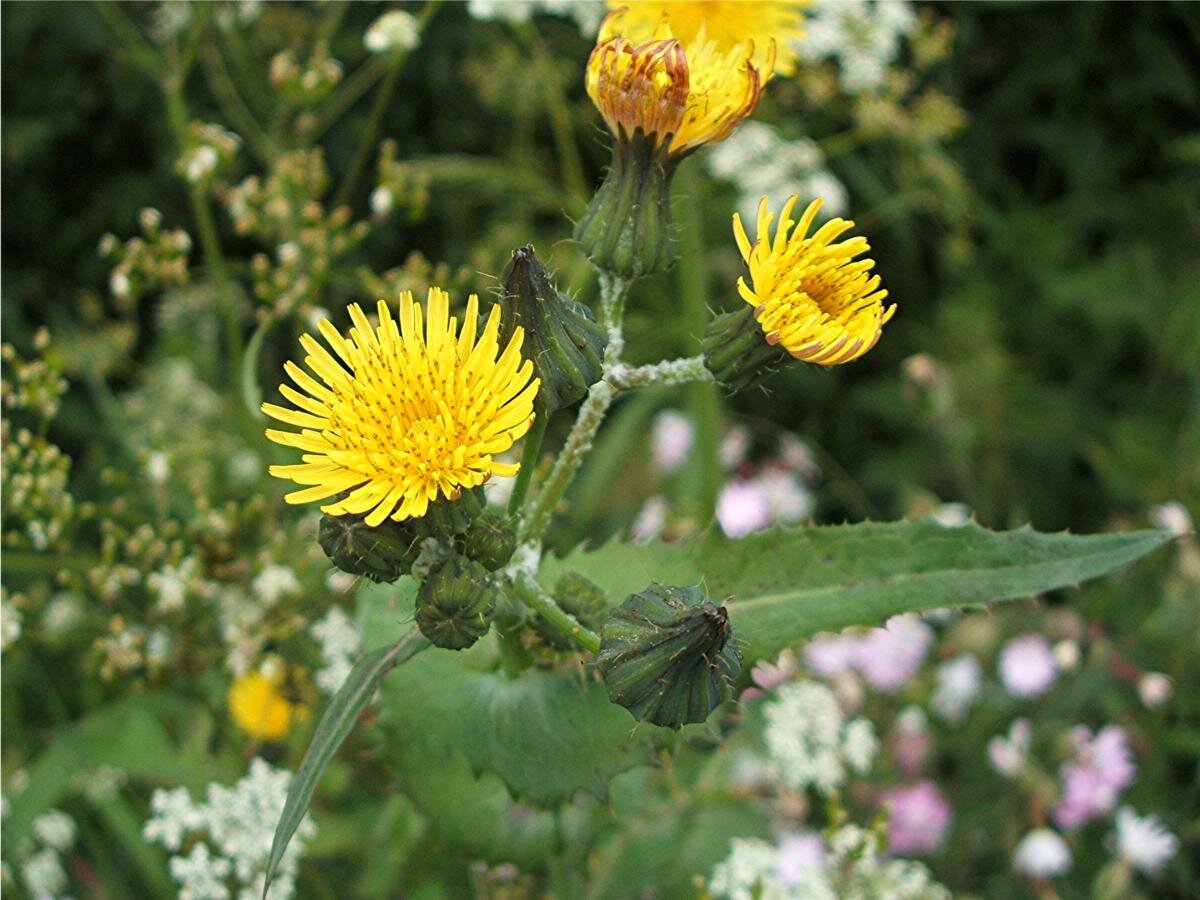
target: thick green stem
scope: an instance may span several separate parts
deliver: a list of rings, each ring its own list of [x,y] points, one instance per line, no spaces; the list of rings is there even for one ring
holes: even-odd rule
[[[606,379],[616,388],[624,390],[646,387],[675,385],[713,381],[712,374],[705,365],[704,356],[696,356],[663,361],[658,363],[634,367],[619,365],[612,368]]]
[[[540,454],[550,415],[544,411],[539,411],[531,428],[526,437],[519,470],[509,502],[508,509],[510,516],[516,514],[522,507]]]
[[[601,646],[601,637],[584,626],[573,616],[559,607],[555,600],[539,585],[532,574],[523,571],[516,574],[513,581],[514,590],[517,596],[549,625],[583,649],[593,653],[598,653]]]

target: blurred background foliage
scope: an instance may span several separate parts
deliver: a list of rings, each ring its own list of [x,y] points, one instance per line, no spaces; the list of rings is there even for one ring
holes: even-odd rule
[[[294,568],[299,587],[255,627],[245,658],[306,659],[294,679],[297,703],[320,702],[304,671],[320,664],[303,631],[313,616],[303,596],[347,598],[351,588],[326,585],[325,563],[261,473],[269,451],[246,401],[270,386],[314,315],[340,316],[347,302],[440,282],[457,296],[490,294],[512,248],[532,242],[582,300],[595,299],[590,267],[566,236],[608,161],[607,138],[582,86],[590,39],[569,19],[541,14],[524,23],[473,20],[464,4],[403,4],[426,25],[413,53],[371,54],[362,39],[383,5],[270,3],[243,26],[230,4],[196,5],[176,32],[166,4],[6,3],[3,13],[3,340],[67,379],[57,416],[14,405],[13,421],[72,458],[62,533],[38,547],[5,494],[5,585],[35,640],[35,617],[66,592],[88,604],[66,636],[4,653],[5,778],[52,747],[60,768],[89,733],[88,760],[115,758],[131,778],[193,787],[236,779],[256,744],[235,733],[225,716],[230,623],[171,619],[172,652],[155,663],[141,641],[137,664],[123,670],[110,641],[156,602],[146,574],[197,557],[208,584],[245,587],[278,559]],[[984,525],[1084,532],[1145,525],[1150,507],[1170,500],[1200,510],[1200,10],[1192,4],[974,4],[922,5],[923,38],[908,45],[885,92],[847,102],[826,66],[773,81],[757,115],[788,138],[816,138],[900,310],[877,348],[859,363],[827,371],[794,365],[763,392],[720,401],[708,386],[647,392],[620,403],[552,538],[557,550],[627,530],[650,494],[668,496],[677,533],[708,527],[726,473],[718,449],[728,426],[746,429],[750,460],[768,456],[782,432],[800,434],[824,477],[813,488],[815,522],[911,517],[963,502]],[[368,728],[332,770],[302,896],[320,896],[353,872],[358,894],[383,897],[406,873],[421,872],[431,896],[491,882],[455,856],[427,863],[417,848],[457,843],[463,857],[533,866],[549,847],[570,847],[599,804],[565,814],[517,809],[496,783],[447,770],[444,790],[388,796],[394,775],[380,763],[380,734]],[[1070,598],[1082,619],[1140,666],[1173,672],[1177,701],[1148,728],[1155,753],[1140,782],[1146,808],[1195,812],[1200,785],[1184,770],[1200,749],[1195,667],[1179,636],[1196,637],[1195,584],[1166,555]],[[675,210],[684,258],[674,270],[636,284],[627,322],[633,362],[696,352],[708,309],[734,308],[740,264],[728,229],[738,187],[708,174],[701,153],[676,178]],[[743,805],[690,803],[673,817],[655,811],[672,797],[642,769],[618,779],[610,801],[647,831],[637,850],[655,861],[692,835],[672,889],[686,884],[691,858],[722,859],[729,834],[763,829]],[[87,860],[74,871],[87,896],[116,896],[130,882],[149,897],[170,888],[160,858],[138,839],[145,797],[125,792],[80,815]],[[667,406],[684,411],[698,435],[682,468],[663,480],[650,467],[649,422]],[[996,895],[978,873],[1006,869],[993,847],[972,844],[932,865],[949,886]],[[1119,717],[1101,659],[1092,682],[1044,711],[1049,720]],[[956,769],[978,836],[994,826],[988,783]],[[456,790],[497,812],[495,831],[454,819]],[[640,865],[608,845],[599,853],[606,886]],[[305,735],[296,732],[267,756],[293,766]],[[1164,889],[1185,896],[1194,871],[1180,860]],[[242,137],[231,149],[192,123],[219,123]],[[106,746],[147,730],[135,759]],[[41,787],[50,806],[65,792],[69,771]],[[947,755],[1003,725],[999,711]],[[188,153],[216,147],[191,178]]]

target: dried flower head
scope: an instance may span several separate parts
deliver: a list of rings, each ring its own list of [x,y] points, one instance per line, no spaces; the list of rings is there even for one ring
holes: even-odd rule
[[[263,403],[263,411],[275,419],[300,428],[300,433],[267,429],[270,440],[305,451],[302,464],[271,466],[271,474],[309,487],[285,496],[288,503],[308,503],[346,494],[321,509],[330,515],[365,514],[367,526],[376,526],[390,516],[395,521],[421,517],[440,496],[452,500],[496,475],[514,475],[520,466],[495,459],[528,431],[534,417],[533,402],[540,386],[531,362],[520,356],[524,332],[518,327],[502,352],[499,346],[500,309],[494,306],[481,333],[477,333],[478,299],[472,294],[460,329],[457,318],[449,315],[449,294],[435,286],[429,290],[425,316],[409,292],[402,293],[398,322],[382,299],[378,305],[379,325],[373,328],[357,303],[348,308],[354,324],[346,338],[326,319],[317,326],[337,356],[306,334],[301,339],[313,377],[291,361],[284,369],[301,390],[281,384],[280,391],[297,409]]]
[[[888,292],[880,287],[880,276],[869,274],[875,261],[854,259],[870,249],[867,240],[859,235],[839,242],[835,240],[855,224],[835,217],[808,235],[822,201],[814,199],[797,222],[790,217],[798,198],[795,194],[783,206],[773,238],[770,229],[774,218],[764,197],[758,210],[757,239],[751,244],[738,214],[733,215],[734,236],[749,270],[750,283],[741,277],[737,286],[742,297],[751,307],[768,343],[780,346],[796,359],[827,366],[845,363],[861,357],[874,346],[897,307],[883,305]]]

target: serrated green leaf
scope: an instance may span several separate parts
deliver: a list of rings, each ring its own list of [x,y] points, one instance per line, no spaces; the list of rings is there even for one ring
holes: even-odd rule
[[[1100,535],[1040,534],[1028,528],[994,533],[972,523],[954,529],[922,521],[776,529],[734,541],[715,534],[695,541],[635,545],[613,542],[592,552],[577,551],[563,560],[547,560],[540,575],[549,584],[564,570],[576,570],[607,590],[612,605],[653,581],[683,585],[703,582],[714,600],[726,600],[732,621],[745,643],[747,662],[777,654],[781,649],[812,634],[857,625],[878,625],[894,614],[948,606],[978,606],[990,601],[1024,597],[1105,574],[1138,558],[1172,539],[1166,531],[1145,531]]]
[[[655,740],[669,740],[666,730],[636,723],[626,711],[610,702],[602,685],[581,668],[552,672],[530,669],[513,679],[492,667],[490,636],[465,653],[441,652],[426,654],[401,669],[381,687],[391,741],[404,743],[403,753],[425,759],[428,766],[435,767],[460,754],[475,772],[491,772],[499,776],[514,796],[545,807],[560,804],[582,789],[602,797],[613,774],[650,761]],[[360,624],[369,641],[391,640],[409,628],[412,582],[403,578],[396,586],[366,586],[358,593]]]
[[[330,702],[317,727],[311,743],[297,772],[291,781],[283,810],[275,830],[264,883],[264,897],[291,838],[306,813],[320,778],[385,675],[394,668],[431,645],[418,631],[413,630],[390,646],[378,648],[360,659]]]

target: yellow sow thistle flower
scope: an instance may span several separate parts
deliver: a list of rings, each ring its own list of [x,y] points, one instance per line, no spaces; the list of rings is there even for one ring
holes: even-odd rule
[[[586,88],[616,139],[610,171],[576,226],[575,236],[596,266],[620,277],[635,277],[670,265],[675,255],[670,227],[669,181],[679,161],[704,145],[724,140],[754,111],[774,64],[775,42],[770,40],[759,50],[762,60],[756,64],[755,44],[751,41],[724,47],[707,36],[703,27],[686,43],[675,37],[665,19],[649,34],[635,36],[625,33],[625,9],[609,15],[587,65]]]
[[[378,304],[379,325],[373,328],[357,303],[348,307],[353,324],[346,338],[326,319],[318,326],[333,355],[308,334],[301,337],[306,363],[316,378],[291,361],[284,369],[300,391],[284,383],[279,390],[297,409],[264,403],[264,413],[301,431],[266,430],[270,440],[304,451],[301,464],[271,466],[270,474],[307,486],[284,497],[292,504],[339,498],[320,509],[331,515],[365,515],[365,524],[373,528],[388,518],[398,522],[423,516],[439,498],[453,500],[496,475],[513,476],[520,466],[495,460],[527,432],[534,418],[533,404],[539,388],[531,362],[520,355],[524,332],[518,327],[502,352],[499,345],[500,309],[493,306],[481,333],[477,333],[478,298],[471,294],[461,329],[449,312],[448,293],[431,286],[424,312],[408,291],[401,295],[398,321],[382,299]]]
[[[258,740],[277,741],[286,736],[296,716],[296,709],[278,689],[283,677],[279,675],[270,676],[258,671],[250,671],[236,679],[229,690],[228,705],[235,724],[247,735]]]
[[[867,240],[860,236],[837,241],[854,223],[836,217],[809,234],[822,200],[812,201],[797,222],[790,217],[799,197],[793,195],[784,205],[773,237],[770,230],[774,218],[764,196],[758,211],[757,238],[752,245],[737,213],[733,217],[733,232],[751,279],[739,278],[738,291],[748,306],[744,311],[715,318],[705,335],[705,362],[718,380],[735,391],[756,383],[779,362],[780,349],[796,359],[825,366],[840,365],[861,357],[878,342],[884,326],[894,314],[896,306],[883,306],[888,292],[880,287],[880,277],[871,273],[875,261],[857,258],[870,249]]]
[[[648,39],[659,33],[664,24],[675,38],[687,46],[703,31],[722,53],[751,41],[757,50],[751,60],[768,79],[772,74],[768,54],[773,41],[777,51],[773,67],[776,74],[789,75],[795,70],[796,55],[792,47],[804,34],[803,10],[809,3],[786,0],[608,0],[609,9],[624,9],[622,32],[631,39]]]

